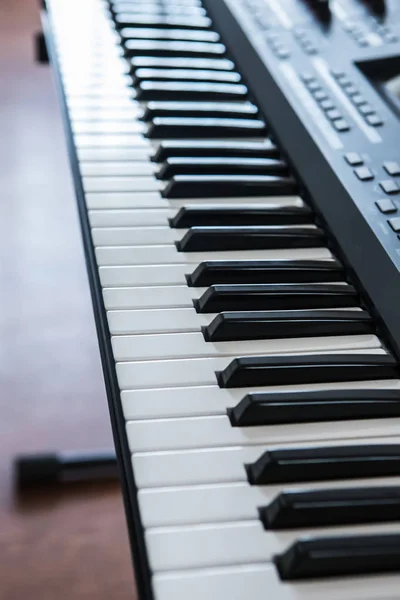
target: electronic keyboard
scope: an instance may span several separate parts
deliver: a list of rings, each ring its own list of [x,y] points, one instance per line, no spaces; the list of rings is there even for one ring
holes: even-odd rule
[[[395,0],[46,0],[43,24],[63,111],[114,436],[119,463],[139,596],[147,600],[265,600],[398,600],[400,574],[400,4]]]

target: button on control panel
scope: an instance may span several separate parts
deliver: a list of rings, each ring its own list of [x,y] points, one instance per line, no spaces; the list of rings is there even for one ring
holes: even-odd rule
[[[384,123],[382,118],[378,114],[375,109],[364,97],[358,88],[350,79],[346,72],[334,69],[330,71],[338,84],[368,125],[372,127],[381,127]]]
[[[350,131],[351,127],[340,109],[336,104],[326,88],[317,76],[306,72],[300,75],[300,77],[307,89],[311,94],[314,99],[319,106],[325,116],[335,130],[340,133],[344,133]]]
[[[347,163],[351,166],[357,166],[361,165],[365,162],[364,161],[358,153],[352,152],[350,152],[345,155],[345,159]]]
[[[379,184],[382,189],[386,194],[391,195],[399,194],[400,192],[400,188],[396,182],[392,180],[384,180],[379,182]]]
[[[369,181],[374,179],[374,175],[370,169],[365,166],[361,166],[354,169],[354,171],[355,175],[362,181]]]
[[[397,212],[397,208],[393,202],[391,201],[393,200],[388,199],[384,198],[386,199],[377,200],[375,204],[382,213],[387,214],[393,213]]]
[[[384,170],[391,176],[400,176],[400,165],[398,162],[394,161],[388,161],[383,164],[383,166]]]

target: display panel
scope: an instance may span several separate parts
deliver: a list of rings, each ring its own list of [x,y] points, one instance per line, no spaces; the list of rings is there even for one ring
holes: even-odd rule
[[[378,60],[359,62],[358,66],[386,103],[400,120],[400,55],[395,57],[385,58]]]

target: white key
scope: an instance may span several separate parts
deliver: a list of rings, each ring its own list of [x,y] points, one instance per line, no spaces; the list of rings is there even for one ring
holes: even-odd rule
[[[129,65],[125,59],[111,58],[100,63],[90,58],[86,58],[79,66],[79,74],[83,77],[87,74],[95,78],[101,78],[109,75],[113,76],[129,74]],[[63,77],[63,81],[67,77],[73,77],[73,69],[77,67],[73,60],[69,60],[66,58],[60,62],[60,71]]]
[[[105,109],[110,110],[129,110],[132,106],[133,99],[119,96],[117,97],[86,97],[75,96],[71,97],[67,97],[66,102],[69,109],[92,110],[100,110]]]
[[[293,352],[316,353],[323,351],[347,350],[351,349],[380,348],[381,344],[378,337],[374,335],[359,335],[270,339],[215,342],[206,342],[202,332],[192,332],[155,334],[145,335],[118,335],[112,337],[113,354],[116,361],[156,360],[189,358],[256,355],[289,353]]]
[[[395,436],[400,435],[400,418],[376,419],[315,423],[293,424],[247,427],[232,427],[228,415],[166,419],[156,419],[127,422],[127,433],[130,448],[132,452],[143,452],[169,450],[181,450],[190,448],[229,447],[248,445],[271,444],[287,444],[310,440],[328,440],[337,438],[346,439],[373,436]]]
[[[140,388],[201,385],[216,384],[215,372],[225,368],[231,362],[232,358],[221,357],[223,358],[208,358],[179,360],[169,360],[130,362],[121,362],[116,365],[117,373],[120,389],[130,389],[135,387]]]
[[[189,205],[195,207],[199,206],[199,200],[194,198],[182,199],[171,199],[163,198],[160,193],[154,194],[122,193],[109,193],[96,194],[96,193],[86,195],[86,203],[89,209],[102,209],[102,222],[96,226],[108,227],[119,226],[136,226],[135,213],[138,208],[146,209],[151,208],[178,208]],[[302,206],[302,201],[296,197],[291,197],[283,198],[278,201],[275,196],[270,198],[258,197],[251,198],[251,202],[247,203],[244,197],[236,198],[205,198],[201,199],[201,206],[206,206],[211,209],[219,207],[234,208],[239,208],[243,206],[250,208],[254,207],[259,208],[261,204],[272,208],[276,207],[293,206]],[[130,209],[121,211],[115,209]],[[92,210],[91,213],[95,213],[99,211]]]
[[[89,56],[83,57],[82,66],[78,69],[72,58],[65,55],[60,61],[60,64],[63,82],[67,97],[78,95],[81,89],[86,92],[92,88],[104,90],[105,94],[113,98],[124,97],[131,99],[136,95],[134,89],[127,83],[132,80],[129,74],[120,72],[121,68],[121,58],[110,55],[96,56]],[[74,72],[71,71],[75,68]]]
[[[215,371],[219,371],[224,369],[231,363],[232,357],[214,357],[212,358],[182,359],[151,361],[123,362],[119,362],[116,366],[120,389],[132,389],[166,387],[180,387],[206,385],[215,385],[216,381],[215,376]],[[363,352],[370,354],[385,354],[385,350],[376,349],[372,350],[363,350]],[[325,353],[322,351],[317,354]],[[353,353],[350,349],[348,352]]]
[[[63,80],[63,84],[66,95],[84,93],[90,94],[93,90],[96,94],[100,90],[104,93],[108,93],[112,95],[118,95],[127,88],[127,86],[132,85],[132,79],[130,75],[121,75],[109,73],[105,73],[101,76],[97,76],[92,73],[88,74],[87,72],[78,72],[73,75],[64,75]],[[130,93],[126,94],[130,97]]]
[[[134,228],[130,227],[108,228],[93,228],[92,235],[94,245],[98,247],[105,246],[129,246],[170,245],[180,240],[187,233],[187,229],[176,229],[165,227],[138,227]]]
[[[75,67],[72,60],[69,60],[66,56],[61,60],[62,66],[61,70],[64,87],[68,89],[76,84],[80,84],[90,86],[93,84],[100,85],[110,84],[116,87],[124,87],[129,86],[133,83],[131,75],[127,71],[126,66],[124,73],[122,64],[118,59],[114,59],[109,57],[105,57],[102,62],[104,66],[104,71],[99,70],[95,65],[91,59],[85,60],[79,68]]]
[[[110,99],[108,100],[129,99],[136,98],[136,91],[127,87],[121,86],[116,87],[111,84],[102,84],[94,86],[82,85],[71,86],[66,92],[66,97],[74,99],[79,98]]]
[[[85,192],[89,193],[118,192],[130,191],[139,193],[144,192],[150,192],[158,190],[162,188],[164,184],[158,180],[154,176],[142,177],[131,177],[127,176],[123,177],[117,177],[100,176],[96,177],[83,177],[83,185]]]
[[[267,449],[271,450],[281,445],[275,446],[269,443],[257,446],[240,446],[213,448],[190,449],[169,451],[155,451],[143,453],[133,453],[132,460],[136,484],[140,488],[147,488],[212,484],[220,484],[234,482],[248,482],[245,464],[255,462]],[[400,437],[375,438],[368,437],[346,440],[346,445],[400,444]],[[309,440],[304,443],[296,443],[294,447],[317,447],[326,446],[326,441],[319,441]],[[343,446],[344,441],[338,437],[329,440],[329,446]]]
[[[186,285],[164,286],[163,285],[150,287],[123,287],[107,288],[103,289],[103,296],[106,309],[129,309],[164,308],[193,307],[193,299],[198,298],[206,291],[206,288],[190,288]],[[178,279],[183,277],[183,270],[178,267],[172,266],[168,268],[169,273]],[[147,268],[139,267],[142,278],[147,271]],[[161,276],[160,269],[156,266],[157,273]],[[181,279],[182,284],[185,279]]]
[[[101,136],[94,134],[79,134],[74,137],[75,144],[79,148],[110,148],[114,147],[137,148],[150,148],[148,140],[139,134],[119,135],[114,135],[110,134]]]
[[[139,103],[132,101],[132,105],[128,107],[117,110],[108,109],[87,110],[76,108],[71,108],[69,111],[70,118],[73,123],[88,122],[94,122],[98,123],[103,122],[110,122],[110,121],[122,123],[129,123],[143,115],[143,109]]]
[[[82,176],[99,177],[113,177],[118,176],[141,177],[154,175],[157,167],[151,162],[142,162],[138,161],[132,162],[80,162],[80,169]]]
[[[250,388],[220,388],[214,386],[183,387],[135,390],[124,390],[121,394],[121,399],[125,420],[161,419],[165,418],[206,416],[226,414],[227,409],[233,408],[249,393],[256,391],[269,393],[350,389],[396,389],[400,391],[400,380],[394,379],[392,380],[382,380],[328,383],[322,384],[311,384],[259,387],[255,390]]]
[[[105,37],[103,41],[103,46],[93,40],[90,41],[90,47],[83,44],[76,44],[72,51],[64,47],[63,52],[59,52],[59,61],[62,66],[70,72],[74,67],[78,69],[80,64],[82,69],[87,69],[91,64],[96,71],[102,64],[107,64],[122,61],[123,49],[117,45],[106,44],[107,38],[106,32],[104,30],[101,35]],[[72,44],[72,40],[68,40],[66,43]]]
[[[198,313],[192,308],[184,309],[160,309],[124,311],[109,311],[107,315],[110,332],[112,335],[131,334],[136,334],[175,333],[180,333],[194,331],[200,331],[201,326],[208,326],[217,314],[202,314]]]
[[[111,121],[72,121],[72,127],[74,134],[84,135],[88,134],[105,135],[110,134],[114,135],[125,134],[145,134],[147,131],[147,127],[143,122],[132,119],[122,123],[118,121],[113,122]]]
[[[258,508],[268,506],[281,492],[306,492],[312,490],[331,490],[347,488],[356,488],[392,486],[398,486],[398,477],[384,478],[351,479],[291,484],[280,484],[260,486],[253,486],[246,482],[191,486],[181,486],[162,488],[151,488],[139,490],[138,497],[142,523],[145,528],[156,527],[183,526],[195,524],[250,520],[258,517]]]
[[[63,52],[60,56],[60,70],[64,77],[69,76],[73,77],[75,72],[83,73],[87,73],[95,75],[102,76],[104,72],[112,74],[129,74],[130,71],[129,64],[124,57],[118,56],[112,56],[104,57],[100,62],[94,57],[89,54],[82,54],[78,62],[73,54],[70,58],[67,52]],[[104,71],[101,70],[103,66]]]
[[[146,529],[145,536],[151,569],[156,572],[161,571],[201,568],[246,564],[267,561],[272,561],[274,555],[285,551],[298,539],[302,537],[317,537],[355,535],[400,534],[400,524],[384,523],[377,525],[364,525],[343,527],[282,531],[265,531],[262,524],[258,519],[253,521],[241,521],[234,523],[227,523],[181,527]]]
[[[185,274],[190,270],[187,265],[144,265],[129,267],[130,266],[114,267],[101,267],[99,270],[100,279],[103,288],[107,287],[124,286],[136,286],[140,287],[149,286],[163,286],[172,285],[181,286],[186,283]],[[185,299],[196,297],[191,294],[191,290],[196,288],[187,288],[188,292],[184,293]],[[175,297],[182,296],[181,290],[180,286]]]
[[[161,197],[160,192],[134,193],[108,193],[87,193],[85,198],[87,206],[89,210],[89,219],[92,227],[121,227],[135,225],[136,216],[135,215],[137,209],[166,210],[174,208],[174,204]]]
[[[322,248],[296,248],[269,250],[249,250],[206,252],[179,252],[175,246],[171,245],[154,246],[96,247],[96,257],[98,266],[120,267],[126,265],[135,265],[190,264],[198,264],[205,260],[214,260],[218,261],[229,260],[278,260],[293,259],[304,260],[323,257],[332,258],[329,250]]]
[[[133,98],[135,101],[136,95],[133,89],[131,93],[128,89],[120,88],[114,89],[112,86],[108,88],[104,87],[96,87],[78,87],[66,95],[67,103],[71,100],[73,102],[78,101],[82,103],[82,105],[88,107],[92,105],[96,106],[100,102],[107,102],[111,105],[115,105],[117,107],[124,102],[130,103]]]
[[[107,163],[114,161],[116,162],[133,161],[143,161],[148,160],[149,152],[148,150],[143,148],[135,149],[122,147],[122,148],[117,147],[101,148],[86,148],[77,148],[78,157],[81,163],[88,162],[92,162]]]
[[[126,245],[131,246],[134,240],[136,245],[140,245],[141,241],[146,241],[150,235],[153,244],[161,243],[159,244],[173,243],[175,234],[171,228],[165,227],[169,217],[173,215],[175,211],[166,209],[152,209],[148,210],[138,210],[138,221],[143,220],[141,227],[94,227],[92,230],[92,236],[94,245],[99,246]],[[148,220],[156,221],[150,228],[148,225]],[[185,232],[188,230],[180,230]]]
[[[275,600],[397,600],[400,587],[400,575],[390,574],[329,579],[318,579],[313,581],[289,582],[281,581],[275,566],[269,563],[265,564],[265,560],[260,564],[248,564],[241,566],[234,566],[215,568],[207,570],[189,570],[154,574],[152,581],[156,600],[206,600],[229,600],[264,600],[268,598]]]

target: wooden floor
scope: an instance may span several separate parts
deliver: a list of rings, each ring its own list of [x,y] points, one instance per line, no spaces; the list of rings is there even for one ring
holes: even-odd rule
[[[39,26],[38,0],[1,0],[0,7],[0,374],[0,600],[87,600],[121,600],[135,597],[121,496],[117,485],[56,493],[40,493],[19,498],[14,494],[12,478],[12,458],[18,453],[54,449],[79,449],[111,446],[111,436],[74,198],[59,113],[49,67],[34,63],[32,36]]]

